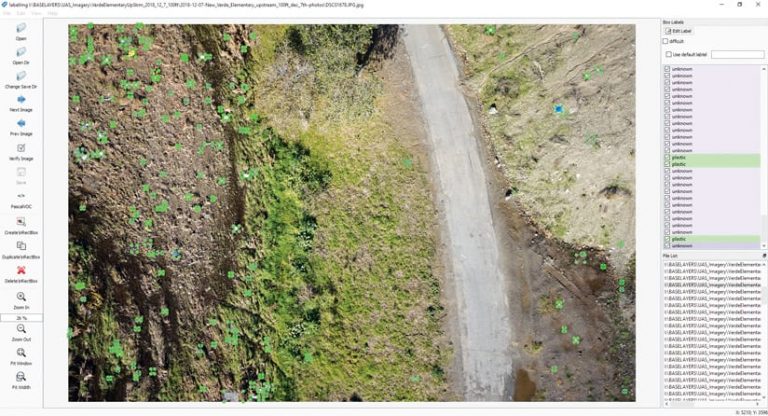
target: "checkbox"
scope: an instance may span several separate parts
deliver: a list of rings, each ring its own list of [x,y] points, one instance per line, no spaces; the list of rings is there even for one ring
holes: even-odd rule
[[[667,51],[665,54],[666,57],[671,57],[673,56],[671,51]]]
[[[669,42],[668,38],[663,38],[662,41],[663,44],[668,44]]]

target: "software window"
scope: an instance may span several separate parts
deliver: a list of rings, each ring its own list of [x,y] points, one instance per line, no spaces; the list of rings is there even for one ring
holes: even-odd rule
[[[373,414],[670,415],[768,415],[768,4],[761,1],[657,1],[441,2],[363,0],[348,2],[57,2],[1,1],[0,6],[0,150],[2,202],[0,206],[0,412],[5,415]]]

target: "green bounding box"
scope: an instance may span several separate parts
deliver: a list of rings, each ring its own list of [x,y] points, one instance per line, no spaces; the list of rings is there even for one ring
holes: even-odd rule
[[[674,235],[670,237],[672,242],[695,243],[749,243],[760,244],[760,235]]]
[[[673,154],[669,158],[672,167],[709,168],[760,168],[760,154]]]

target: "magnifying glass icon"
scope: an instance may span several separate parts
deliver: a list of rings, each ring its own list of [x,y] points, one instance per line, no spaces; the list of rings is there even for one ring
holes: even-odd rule
[[[16,328],[17,328],[17,332],[22,332],[26,334],[25,326],[22,324],[18,324]]]
[[[18,292],[16,296],[17,299],[26,302],[26,298],[24,292]]]
[[[27,358],[26,357],[25,350],[22,348],[18,348],[17,351],[17,355],[20,356]]]

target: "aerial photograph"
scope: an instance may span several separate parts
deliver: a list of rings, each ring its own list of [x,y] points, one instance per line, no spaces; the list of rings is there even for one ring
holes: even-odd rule
[[[87,23],[69,26],[68,257],[69,401],[236,402],[635,401],[635,26],[618,24],[244,25],[132,24]]]

